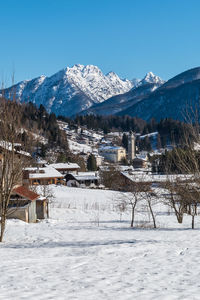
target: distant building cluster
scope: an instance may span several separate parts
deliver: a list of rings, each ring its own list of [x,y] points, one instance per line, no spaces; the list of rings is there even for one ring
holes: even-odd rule
[[[128,159],[130,163],[135,157],[136,150],[135,147],[135,135],[132,133],[130,133],[128,139],[128,153],[126,153],[126,149],[122,147],[116,146],[103,146],[99,148],[99,154],[105,158],[107,160],[114,163],[117,163],[123,160],[124,159]]]
[[[131,132],[127,135],[127,147],[122,147],[122,133],[116,132],[105,135],[101,132],[96,133],[91,130],[85,130],[78,128],[78,130],[69,130],[68,126],[65,128],[68,139],[69,146],[72,153],[79,156],[86,164],[89,157],[91,156],[95,157],[96,163],[95,171],[87,171],[83,171],[80,163],[68,162],[50,163],[41,158],[35,159],[30,153],[23,151],[21,144],[16,143],[12,144],[5,141],[0,141],[0,161],[3,165],[4,157],[3,150],[14,152],[17,158],[24,157],[29,161],[28,167],[24,167],[21,182],[13,188],[9,209],[9,216],[13,218],[17,218],[27,222],[35,222],[39,219],[48,218],[49,212],[48,201],[48,197],[43,197],[33,190],[39,186],[48,186],[52,184],[58,185],[62,184],[71,187],[94,188],[105,188],[101,182],[100,173],[98,170],[102,170],[111,164],[115,168],[120,172],[125,171],[131,172],[142,169],[147,169],[149,165],[147,152],[136,154],[136,135]],[[52,158],[48,160],[52,162],[56,161],[56,153],[51,152]],[[60,122],[59,126],[63,125]]]
[[[123,159],[126,158],[126,151],[123,147],[111,146],[107,146],[99,148],[99,154],[105,158],[105,159],[114,163],[118,163],[119,162]]]

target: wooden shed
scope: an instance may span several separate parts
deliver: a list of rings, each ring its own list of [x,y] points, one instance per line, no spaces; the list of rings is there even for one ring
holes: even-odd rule
[[[10,218],[19,219],[28,223],[33,223],[37,221],[37,219],[43,219],[48,218],[48,201],[46,198],[42,197],[36,193],[23,186],[19,186],[12,190],[13,191],[11,196],[7,218]]]

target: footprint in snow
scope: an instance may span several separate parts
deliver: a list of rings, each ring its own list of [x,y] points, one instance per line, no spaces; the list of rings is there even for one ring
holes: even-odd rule
[[[188,248],[185,249],[179,252],[179,255],[184,255],[185,253],[188,249]]]

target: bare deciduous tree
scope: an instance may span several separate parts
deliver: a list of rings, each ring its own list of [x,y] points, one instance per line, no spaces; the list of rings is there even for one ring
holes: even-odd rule
[[[151,191],[150,184],[143,181],[137,181],[137,180],[136,176],[135,179],[133,176],[133,178],[127,181],[128,180],[122,180],[118,183],[118,187],[120,187],[120,190],[125,192],[120,195],[121,200],[122,204],[124,201],[125,205],[125,206],[130,205],[131,209],[131,225],[129,226],[133,227],[134,226],[135,214],[137,206],[139,202],[139,201],[143,200],[147,201],[149,209],[150,207],[151,209],[150,211],[152,215],[153,213],[152,206],[152,202],[151,195],[152,197]],[[153,220],[155,221],[155,218],[153,214]]]
[[[2,242],[5,230],[7,214],[11,195],[13,189],[17,184],[21,183],[22,173],[23,168],[27,163],[27,159],[26,155],[22,152],[16,150],[16,142],[19,146],[19,141],[18,137],[21,129],[20,122],[20,110],[17,103],[8,101],[0,97],[0,218],[1,216],[0,224],[1,228],[0,233],[0,242]]]
[[[167,193],[165,194],[165,198],[164,202],[172,208],[176,216],[178,223],[182,223],[183,222],[183,218],[185,211],[185,205],[183,201],[182,202],[180,198],[178,195],[177,191],[178,185],[177,180],[175,183],[175,180],[172,181],[168,179],[164,184],[163,187],[166,189]]]
[[[192,215],[192,228],[194,228],[194,219],[197,213],[197,207],[200,202],[200,154],[197,148],[200,143],[200,134],[199,115],[199,111],[197,107],[193,109],[190,107],[184,114],[187,125],[187,129],[183,133],[181,146],[176,146],[173,150],[168,157],[167,166],[166,170],[168,175],[164,186],[169,192],[166,196],[167,204],[172,207],[179,223],[182,223],[184,214]],[[177,175],[172,179],[170,179],[170,172],[172,164],[178,172],[181,173],[181,176]]]
[[[123,190],[124,186],[123,188],[124,183],[122,179],[122,177],[119,171],[119,170],[116,169],[116,167],[111,165],[112,166],[105,167],[105,169],[101,170],[100,171],[100,176],[102,184],[107,188],[113,190]]]
[[[153,206],[157,203],[158,199],[156,192],[152,190],[151,184],[149,183],[145,183],[147,184],[143,185],[143,190],[144,200],[146,201],[148,210],[149,210],[150,214],[152,218],[154,228],[157,228],[156,223],[156,219],[155,214],[153,210]]]

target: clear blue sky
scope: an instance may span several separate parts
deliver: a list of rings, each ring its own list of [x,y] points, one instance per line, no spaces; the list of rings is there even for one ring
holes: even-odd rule
[[[95,64],[105,73],[112,70],[124,78],[142,78],[146,72],[151,71],[165,79],[169,78],[189,68],[200,66],[200,0],[194,0],[6,0],[0,2],[0,35],[1,39],[0,54],[0,80],[9,86],[12,73],[15,72],[15,82],[36,77],[42,74],[49,76],[63,68],[77,63],[84,64]]]

